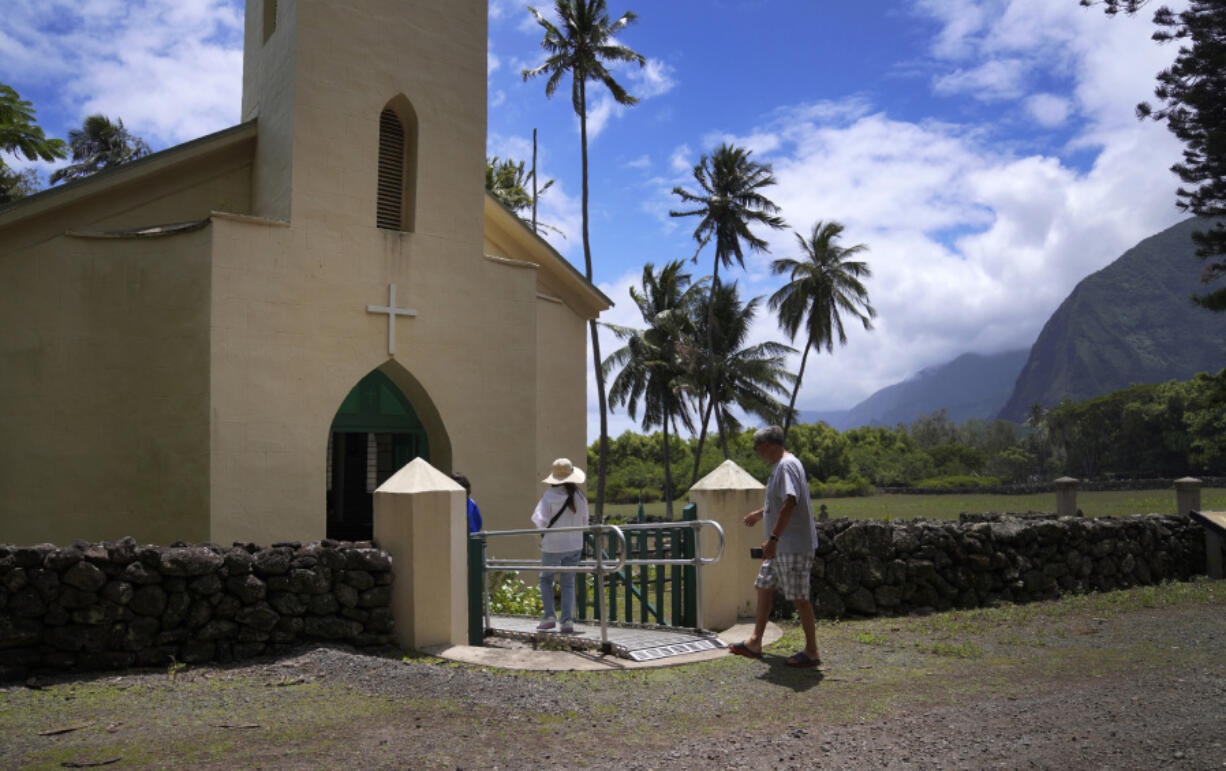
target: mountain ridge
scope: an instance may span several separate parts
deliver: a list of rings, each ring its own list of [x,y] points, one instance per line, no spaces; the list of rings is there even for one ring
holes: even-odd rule
[[[1081,280],[1048,320],[1035,341],[1012,392],[996,416],[1016,422],[1023,420],[1035,402],[1049,408],[1065,399],[1084,400],[1139,384],[1187,379],[1202,371],[1216,372],[1226,364],[1226,315],[1209,312],[1190,303],[1190,296],[1204,290],[1199,280],[1201,261],[1196,257],[1191,232],[1205,227],[1204,220],[1190,218],[1139,242],[1109,265]]]
[[[865,425],[893,426],[899,423],[910,423],[921,415],[945,408],[951,421],[960,423],[973,418],[991,419],[1008,396],[1028,354],[1028,348],[993,354],[965,353],[943,364],[925,368],[908,379],[880,389],[850,409],[831,411],[800,411],[799,420],[806,422],[822,421],[839,431]]]

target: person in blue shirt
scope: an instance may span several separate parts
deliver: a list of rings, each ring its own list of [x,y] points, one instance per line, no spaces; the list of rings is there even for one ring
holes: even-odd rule
[[[458,472],[452,474],[452,478],[465,489],[467,497],[467,515],[470,533],[475,533],[481,531],[483,524],[481,515],[477,505],[471,496],[471,484],[465,474]]]

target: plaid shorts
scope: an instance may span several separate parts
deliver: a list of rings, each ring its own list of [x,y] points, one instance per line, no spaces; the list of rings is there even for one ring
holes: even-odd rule
[[[810,599],[811,574],[814,556],[811,552],[777,554],[774,559],[764,560],[754,584],[756,588],[765,589],[781,588],[786,599],[790,601]]]

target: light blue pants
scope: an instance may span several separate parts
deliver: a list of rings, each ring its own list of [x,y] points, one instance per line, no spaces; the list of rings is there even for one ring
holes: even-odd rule
[[[543,609],[543,617],[546,621],[555,620],[554,597],[553,587],[555,575],[559,577],[561,593],[561,623],[564,625],[573,623],[575,599],[575,581],[576,573],[572,572],[555,573],[542,571],[539,579]],[[542,552],[542,567],[579,565],[582,553],[581,549],[569,552]]]

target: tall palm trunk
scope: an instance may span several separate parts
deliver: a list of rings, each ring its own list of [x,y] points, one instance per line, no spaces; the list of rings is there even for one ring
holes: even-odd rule
[[[699,411],[702,415],[702,425],[695,455],[691,481],[689,485],[693,486],[696,482],[702,455],[702,451],[707,432],[713,401],[705,406],[705,410],[700,399]]]
[[[718,373],[716,362],[714,338],[715,320],[715,304],[719,286],[719,278],[718,274],[720,259],[717,243],[717,252],[714,263],[711,291],[708,305],[707,322],[708,364],[710,371],[709,393],[712,406],[716,404],[718,387]],[[722,416],[720,409],[715,409],[716,424],[725,460],[730,459]]]
[[[598,525],[603,522],[603,506],[606,482],[608,447],[607,404],[604,377],[602,369],[597,323],[593,318],[589,323],[597,388],[600,423],[600,435],[598,457],[597,484],[595,504],[595,521]],[[586,277],[590,284],[593,279],[592,259],[590,246],[588,205],[589,197],[589,180],[586,122],[586,94],[585,81],[581,79],[579,84],[580,100],[583,109],[580,114],[582,169],[582,236],[584,251]]]
[[[789,430],[792,418],[794,405],[796,401],[799,389],[801,385],[807,361],[807,357],[809,353],[812,343],[811,338],[806,344],[803,354],[798,376],[789,403],[784,425],[784,437],[785,441]]]
[[[725,460],[730,459],[730,453],[722,412],[720,409],[716,409],[715,414],[719,438],[721,447]]]
[[[669,423],[670,415],[666,409],[663,424],[663,437],[664,445],[663,452],[664,478],[664,495],[666,511],[666,517],[669,521],[673,519],[673,501],[671,479],[670,446],[669,439]]]

